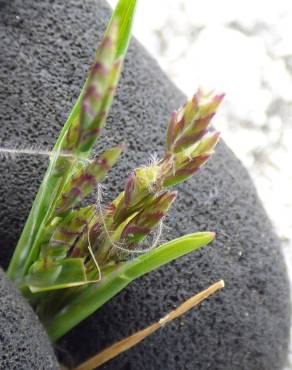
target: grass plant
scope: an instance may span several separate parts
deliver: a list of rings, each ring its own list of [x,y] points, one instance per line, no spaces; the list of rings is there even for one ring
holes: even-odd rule
[[[66,122],[50,155],[50,162],[8,269],[7,274],[16,284],[37,312],[51,339],[55,341],[113,297],[135,279],[177,258],[193,251],[211,242],[216,234],[212,232],[198,232],[158,245],[161,225],[177,194],[173,187],[193,176],[212,154],[219,139],[219,134],[209,129],[210,123],[223,98],[223,94],[205,93],[200,90],[181,108],[171,115],[166,134],[164,155],[147,166],[135,168],[129,175],[122,191],[108,204],[102,207],[100,184],[125,150],[122,144],[107,149],[97,157],[92,156],[93,148],[101,136],[114,96],[130,39],[134,15],[137,4],[137,0],[119,0],[101,42],[81,93]],[[96,202],[84,205],[84,199],[96,192]]]

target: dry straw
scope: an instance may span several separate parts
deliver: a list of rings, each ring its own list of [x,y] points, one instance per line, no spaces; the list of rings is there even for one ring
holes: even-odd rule
[[[122,353],[126,351],[140,342],[166,324],[170,322],[184,314],[191,309],[216,292],[224,287],[224,281],[220,280],[209,287],[205,290],[193,296],[158,321],[144,329],[139,331],[132,335],[118,342],[107,348],[98,354],[81,364],[73,370],[90,370],[95,369]]]

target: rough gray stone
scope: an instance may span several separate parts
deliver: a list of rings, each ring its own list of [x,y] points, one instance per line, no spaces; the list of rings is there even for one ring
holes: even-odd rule
[[[0,269],[0,363],[0,369],[7,370],[58,370],[59,366],[48,338],[32,309],[24,299],[20,295],[10,281],[8,281],[2,269]]]
[[[222,141],[216,153],[208,165],[195,178],[179,188],[180,194],[167,222],[169,228],[164,231],[164,238],[168,239],[198,230],[213,230],[217,232],[216,242],[198,252],[185,257],[138,280],[63,338],[58,345],[67,362],[77,363],[117,340],[152,322],[193,294],[220,278],[224,278],[226,285],[225,289],[182,318],[164,328],[134,348],[103,367],[104,369],[183,370],[277,370],[282,368],[286,358],[289,333],[289,303],[287,275],[277,239],[263,209],[247,172]],[[94,54],[94,50],[109,16],[108,8],[103,2],[91,0],[19,1],[1,0],[1,35],[3,35],[0,72],[1,125],[0,130],[2,141],[18,145],[52,145],[84,80],[85,72]],[[116,100],[99,148],[122,141],[127,143],[127,152],[107,180],[107,194],[108,200],[121,189],[127,174],[134,166],[145,164],[152,153],[162,151],[164,131],[169,114],[186,99],[171,83],[140,45],[134,40],[129,51]],[[46,164],[40,159],[24,157],[14,161],[6,160],[0,163],[1,178],[0,197],[1,262],[6,265],[15,245]]]

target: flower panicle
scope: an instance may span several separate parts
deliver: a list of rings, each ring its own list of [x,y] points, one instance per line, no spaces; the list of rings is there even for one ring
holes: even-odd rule
[[[179,184],[194,175],[208,160],[213,153],[220,135],[217,131],[209,131],[210,122],[224,96],[211,93],[205,94],[200,91],[178,111],[172,114],[167,132],[167,144],[163,159],[152,162],[147,166],[138,167],[130,173],[126,181],[123,192],[111,203],[101,211],[99,210],[88,225],[88,235],[84,234],[76,243],[72,252],[74,256],[86,256],[87,245],[89,236],[92,249],[98,262],[102,267],[112,260],[117,258],[122,251],[114,245],[122,245],[123,254],[127,255],[126,249],[135,251],[143,241],[156,228],[166,215],[169,209],[176,198],[177,192],[168,190],[169,187]],[[82,198],[92,189],[93,184],[89,180],[93,177],[95,182],[101,181],[120,154],[121,147],[115,149],[84,167],[72,179],[70,191],[63,194],[63,202],[67,200],[66,196],[72,193],[72,199],[79,200],[75,193],[78,188]],[[69,207],[67,202],[66,210],[77,204],[70,203]],[[79,180],[79,186],[76,185]]]

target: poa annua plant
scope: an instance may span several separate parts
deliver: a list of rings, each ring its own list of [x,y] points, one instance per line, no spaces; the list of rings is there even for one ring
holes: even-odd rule
[[[97,157],[92,157],[92,149],[101,135],[114,95],[129,42],[136,4],[136,0],[120,0],[108,25],[81,93],[50,154],[50,163],[35,200],[7,272],[37,312],[51,339],[55,341],[110,299],[135,279],[212,241],[214,237],[213,232],[201,232],[187,235],[158,246],[161,223],[176,197],[173,187],[191,177],[211,157],[220,135],[209,130],[209,124],[224,96],[199,91],[181,108],[172,114],[168,125],[163,156],[147,166],[134,169],[127,179],[122,192],[109,204],[102,206],[100,184],[119,158],[124,148],[120,145],[108,149]],[[95,204],[81,205],[81,201],[95,190],[98,199]],[[154,240],[149,244],[149,235]]]

